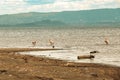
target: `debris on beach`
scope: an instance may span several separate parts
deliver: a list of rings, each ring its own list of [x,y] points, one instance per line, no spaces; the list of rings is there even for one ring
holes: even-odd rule
[[[83,55],[81,56],[77,56],[77,59],[91,59],[96,57],[93,55]]]

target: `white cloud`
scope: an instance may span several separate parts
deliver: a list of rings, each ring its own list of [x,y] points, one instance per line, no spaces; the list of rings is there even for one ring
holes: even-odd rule
[[[119,7],[120,7],[120,0],[115,1],[117,2]]]
[[[35,12],[33,11],[38,12],[53,12],[73,10],[83,10],[90,9],[105,8],[115,8],[120,7],[120,0],[57,0],[53,3],[49,4],[35,5],[31,5],[26,2],[24,1],[26,0],[1,0],[0,3],[0,14],[9,14],[13,13],[28,12],[32,12],[30,11]]]
[[[120,7],[120,5],[119,7],[120,3],[118,3],[118,0],[93,0],[89,1],[92,2],[87,4],[90,4],[91,8],[97,9],[100,8],[116,8]]]
[[[14,13],[18,13],[24,11],[26,10],[24,9],[28,6],[26,6],[26,2],[25,2],[22,0],[1,0],[0,3],[0,14],[5,14]]]
[[[40,5],[35,5],[28,8],[30,11],[34,10],[38,11],[47,12],[54,11],[52,12],[58,11],[62,11],[66,10],[64,11],[71,10],[80,10],[89,9],[89,5],[85,4],[83,5],[81,2],[77,1],[75,2],[56,2],[52,4]]]
[[[116,0],[119,2],[120,2],[120,0]]]

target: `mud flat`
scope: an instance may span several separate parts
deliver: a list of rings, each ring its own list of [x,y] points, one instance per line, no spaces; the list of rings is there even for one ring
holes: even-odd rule
[[[56,48],[0,48],[0,52],[21,52],[34,51],[44,51],[57,50],[62,50],[64,49]]]
[[[61,60],[52,59],[41,57],[37,57],[29,55],[23,55],[19,54],[19,51],[29,51],[29,49],[27,49],[11,48],[7,49],[3,48],[5,49],[0,49],[0,80],[120,80],[120,67],[113,66],[101,64],[87,63],[79,63],[69,62]],[[30,50],[31,52],[31,49]]]

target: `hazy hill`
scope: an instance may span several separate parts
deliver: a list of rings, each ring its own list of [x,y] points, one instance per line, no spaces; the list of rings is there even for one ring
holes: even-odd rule
[[[0,26],[4,27],[5,26],[25,26],[23,27],[35,26],[39,27],[40,26],[68,26],[66,25],[71,26],[120,26],[120,8],[116,8],[118,9],[102,9],[90,10],[74,11],[55,12],[47,13],[40,13],[36,12],[24,13],[16,14],[4,15],[0,15]]]

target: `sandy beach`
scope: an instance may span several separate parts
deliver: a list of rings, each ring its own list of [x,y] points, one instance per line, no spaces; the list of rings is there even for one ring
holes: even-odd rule
[[[19,51],[32,51],[36,49],[30,49],[32,48],[27,49],[21,48],[3,48],[5,49],[0,49],[0,80],[120,80],[120,67],[113,66],[100,64],[88,63],[79,63],[69,62],[61,60],[52,59],[41,57],[37,57],[29,55],[23,55],[19,54]]]

